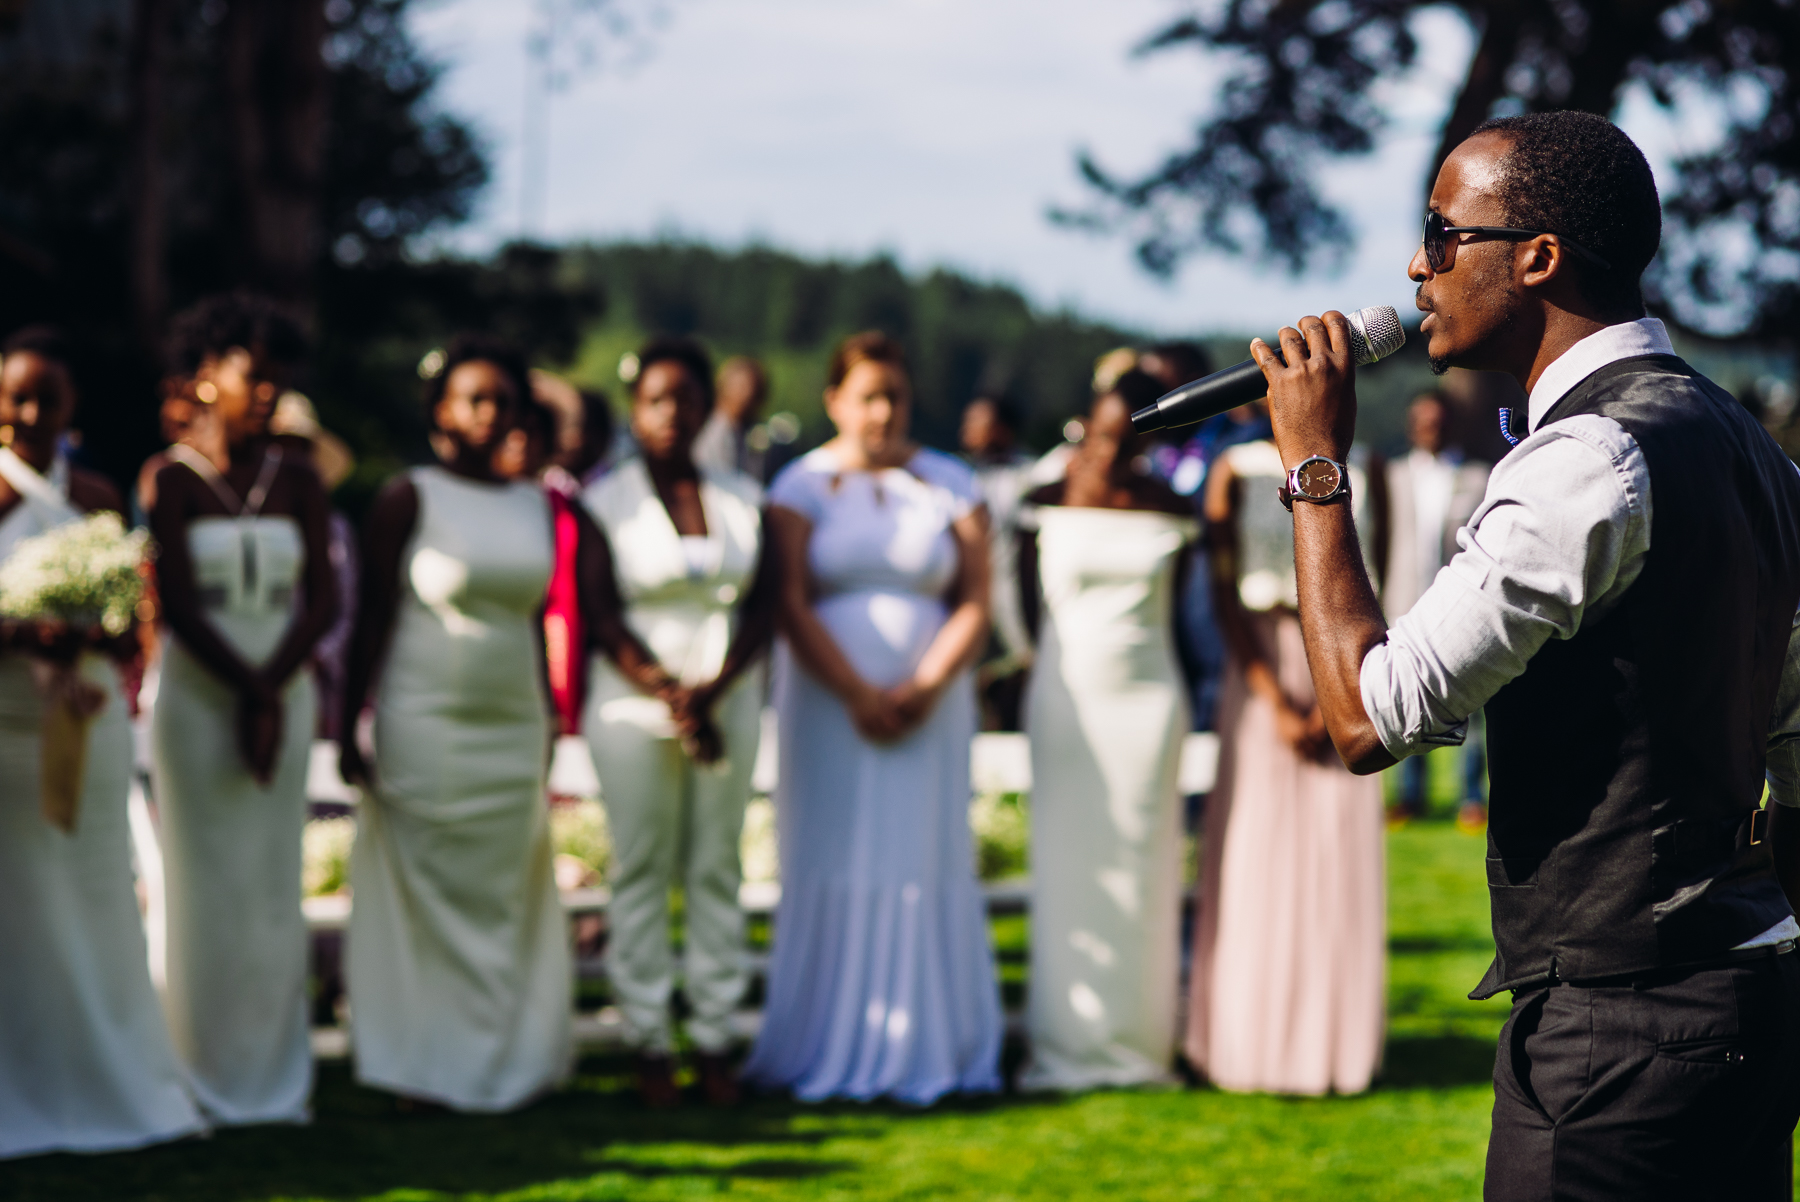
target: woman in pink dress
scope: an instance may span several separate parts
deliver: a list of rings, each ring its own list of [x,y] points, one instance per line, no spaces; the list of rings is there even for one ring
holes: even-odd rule
[[[1206,511],[1214,547],[1215,597],[1232,656],[1220,700],[1221,761],[1205,815],[1186,1052],[1194,1065],[1222,1090],[1313,1095],[1364,1091],[1379,1065],[1384,1034],[1385,950],[1384,827],[1379,777],[1353,777],[1330,744],[1313,691],[1297,615],[1291,518],[1276,495],[1285,473],[1272,441],[1256,441],[1227,450],[1207,480]],[[1351,465],[1357,525],[1371,536],[1365,475]]]

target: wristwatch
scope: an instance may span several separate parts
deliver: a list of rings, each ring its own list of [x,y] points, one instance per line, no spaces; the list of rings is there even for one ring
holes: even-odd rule
[[[1347,468],[1343,463],[1315,454],[1303,460],[1292,469],[1278,492],[1282,504],[1291,514],[1293,501],[1297,500],[1317,504],[1328,504],[1350,497],[1350,480]]]

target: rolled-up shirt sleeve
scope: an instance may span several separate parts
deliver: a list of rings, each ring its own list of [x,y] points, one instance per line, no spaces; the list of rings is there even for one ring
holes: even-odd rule
[[[1399,618],[1363,661],[1359,680],[1364,706],[1385,748],[1397,759],[1460,740],[1465,720],[1522,670],[1548,639],[1568,637],[1612,608],[1641,571],[1649,548],[1651,496],[1647,465],[1634,439],[1612,419],[1584,414],[1550,424],[1521,443],[1493,470],[1482,505],[1456,537],[1459,550],[1409,612]]]

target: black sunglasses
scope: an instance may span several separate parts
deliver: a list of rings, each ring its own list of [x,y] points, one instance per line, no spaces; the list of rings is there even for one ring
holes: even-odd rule
[[[1550,231],[1488,226],[1450,226],[1439,212],[1428,212],[1424,218],[1423,247],[1429,268],[1434,273],[1442,271],[1447,258],[1450,236],[1468,233],[1512,240],[1519,240],[1546,235],[1555,237],[1569,250],[1591,261],[1606,271],[1612,269],[1608,261],[1564,236]]]

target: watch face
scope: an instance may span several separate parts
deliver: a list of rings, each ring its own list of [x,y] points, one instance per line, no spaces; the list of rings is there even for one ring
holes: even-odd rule
[[[1298,491],[1306,497],[1316,500],[1323,500],[1333,495],[1340,487],[1342,480],[1341,470],[1334,462],[1321,458],[1313,458],[1300,465],[1297,472]]]

